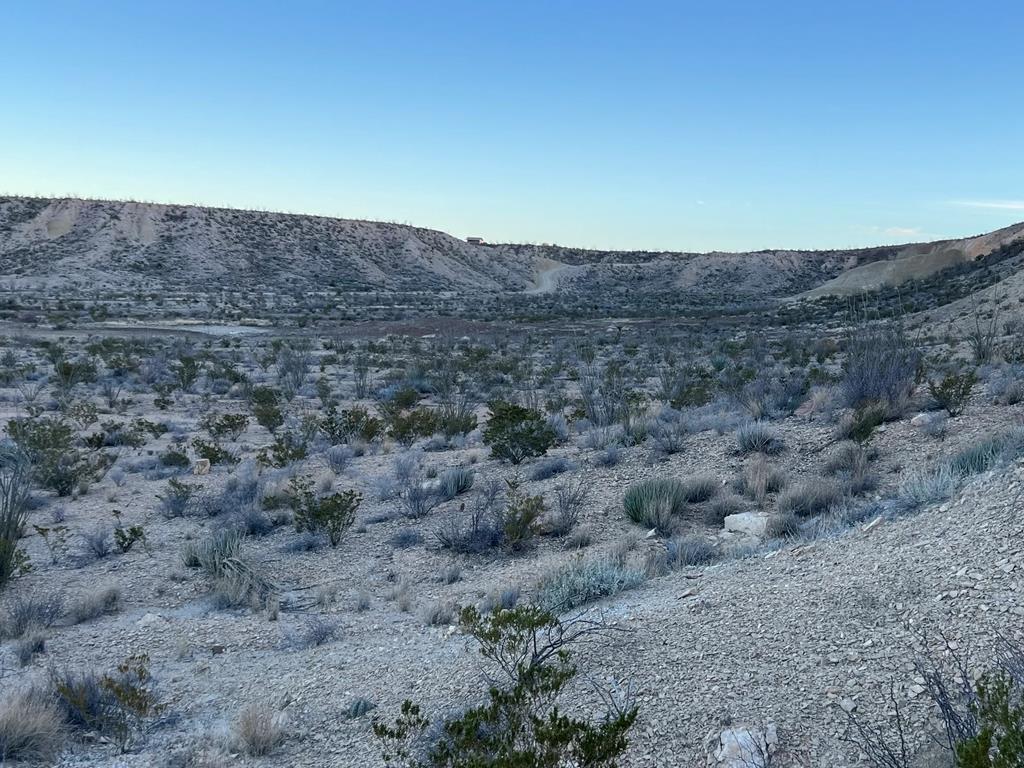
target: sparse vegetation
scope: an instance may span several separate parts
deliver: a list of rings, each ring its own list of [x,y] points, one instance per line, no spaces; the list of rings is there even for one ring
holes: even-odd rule
[[[247,246],[213,249],[225,263],[215,292],[172,287],[70,289],[55,300],[14,271],[0,287],[0,401],[4,403],[0,521],[3,591],[0,595],[0,689],[42,703],[42,750],[6,736],[22,727],[0,695],[0,748],[54,762],[69,739],[77,762],[93,762],[125,748],[139,764],[166,759],[193,766],[257,759],[296,764],[323,756],[309,723],[337,721],[337,761],[365,761],[370,713],[393,717],[402,687],[446,684],[441,699],[465,702],[420,731],[408,708],[409,765],[504,765],[490,750],[506,749],[531,765],[581,765],[632,698],[610,678],[634,669],[644,692],[644,741],[637,756],[609,748],[597,762],[705,763],[702,736],[721,701],[747,716],[778,717],[782,757],[843,765],[848,749],[833,744],[835,706],[866,711],[880,673],[856,637],[897,636],[907,622],[944,621],[961,642],[986,646],[1012,613],[1020,574],[1012,515],[1024,442],[1017,428],[1024,345],[1019,320],[991,336],[988,321],[1019,310],[1013,282],[992,289],[1024,265],[1024,252],[1012,246],[932,277],[872,294],[843,329],[844,299],[791,298],[850,268],[893,260],[895,248],[758,254],[755,275],[742,255],[607,254],[554,246],[474,246],[473,270],[487,270],[488,290],[471,296],[429,272],[429,259],[459,243],[395,225],[388,242],[363,240],[367,225],[270,216],[250,220],[258,254],[243,268],[228,267]],[[607,614],[601,635],[638,629],[644,642],[622,641],[558,690],[558,727],[524,721],[520,741],[503,742],[508,717],[553,713],[549,692],[483,669],[495,689],[474,695],[458,628],[479,639],[497,623],[543,643],[578,620],[597,622]],[[290,675],[308,663],[311,670],[339,668],[293,700],[291,688],[266,687],[263,706],[248,705],[271,669]],[[741,690],[770,660],[781,680],[800,679],[804,698],[782,688],[752,709]],[[104,679],[142,683],[150,714],[117,713]],[[700,680],[676,680],[693,700],[669,712],[676,695],[654,696],[660,659]],[[156,240],[135,254],[142,278],[152,259],[169,259],[164,280],[184,279],[170,241]],[[380,290],[349,257],[390,258],[406,236],[414,248],[383,268],[390,286]],[[568,268],[552,294],[523,291],[547,257]],[[154,670],[107,671],[111,652],[152,654]],[[898,702],[921,715],[926,702],[916,673],[899,681]],[[310,259],[321,254],[315,289],[279,264]],[[746,659],[743,679],[727,680],[708,654]],[[737,633],[766,619],[814,631]],[[979,364],[971,329],[976,314],[991,351]],[[994,719],[987,755],[996,756],[1008,721]],[[992,301],[973,309],[961,301],[986,284]],[[228,233],[250,214],[225,210],[218,225]],[[659,737],[668,721],[679,733],[670,755]],[[153,222],[197,215],[169,205]],[[540,756],[529,751],[556,730],[562,735]],[[25,704],[27,744],[33,743],[34,704]],[[907,668],[906,653],[886,647],[886,660]],[[589,687],[607,685],[606,698],[584,703]],[[167,711],[155,677],[171,680]],[[283,716],[298,708],[304,725],[292,728]],[[682,263],[700,282],[674,280]],[[44,677],[66,684],[68,705]],[[1008,710],[993,677],[991,701]],[[108,336],[100,322],[126,323]],[[0,198],[0,242],[8,209]],[[779,282],[749,290],[765,274]],[[907,750],[928,734],[914,731]]]
[[[575,641],[599,630],[596,624],[573,622],[564,624],[548,612],[534,608],[524,607],[482,615],[472,608],[465,609],[459,618],[464,630],[478,641],[482,655],[502,671],[503,681],[491,686],[485,703],[444,721],[441,733],[428,742],[423,760],[416,756],[414,745],[430,725],[418,706],[407,699],[402,706],[400,715],[391,724],[377,719],[372,728],[382,744],[385,762],[390,765],[421,766],[465,766],[491,764],[498,760],[513,765],[560,765],[569,759],[581,768],[611,767],[628,746],[627,736],[637,717],[637,709],[631,702],[598,723],[568,717],[554,703],[560,691],[576,676],[577,668],[571,663],[570,646]],[[515,729],[506,726],[511,723],[520,724]]]

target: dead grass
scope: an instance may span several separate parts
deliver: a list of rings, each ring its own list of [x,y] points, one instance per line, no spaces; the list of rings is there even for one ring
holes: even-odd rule
[[[273,752],[285,739],[286,717],[264,703],[256,703],[250,705],[241,711],[234,722],[233,729],[237,749],[250,756],[266,756]]]
[[[53,760],[60,751],[65,741],[65,729],[56,708],[37,692],[30,690],[11,695],[5,694],[0,702],[0,763],[7,760],[44,762]]]

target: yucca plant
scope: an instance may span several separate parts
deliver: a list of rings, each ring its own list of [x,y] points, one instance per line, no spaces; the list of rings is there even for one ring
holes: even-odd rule
[[[27,520],[27,503],[32,481],[32,467],[27,455],[13,444],[2,444],[0,448],[0,592],[15,574],[27,568],[27,558],[17,545]]]

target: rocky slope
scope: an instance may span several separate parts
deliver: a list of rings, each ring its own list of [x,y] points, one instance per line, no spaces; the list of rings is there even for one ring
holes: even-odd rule
[[[543,245],[472,245],[442,232],[396,224],[277,213],[130,202],[0,197],[0,285],[47,290],[75,287],[92,291],[149,291],[168,289],[199,293],[215,291],[292,293],[329,289],[345,292],[568,293],[594,297],[668,292],[688,296],[696,305],[805,294],[809,296],[845,295],[922,277],[948,266],[973,260],[1009,243],[1024,242],[1024,224],[965,240],[847,250],[817,251],[774,250],[745,253],[608,252]]]
[[[534,271],[531,261],[495,260],[490,249],[469,244],[441,232],[396,224],[187,206],[61,199],[0,198],[0,280],[34,286],[78,285],[89,288],[152,289],[160,286],[200,290],[303,290],[329,288],[345,290],[417,291],[522,289],[529,285]]]
[[[887,286],[898,286],[910,280],[925,278],[949,267],[972,262],[1002,247],[1024,242],[1024,222],[989,233],[965,239],[910,245],[900,249],[892,259],[860,265],[848,270],[808,292],[807,297],[816,297],[830,295],[850,295]]]

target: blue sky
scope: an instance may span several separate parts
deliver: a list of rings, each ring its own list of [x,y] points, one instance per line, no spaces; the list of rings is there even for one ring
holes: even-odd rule
[[[1024,220],[1024,5],[1010,2],[431,2],[34,2],[5,2],[0,27],[0,192],[190,202],[406,222],[497,241],[544,242],[596,247],[698,250],[773,247],[841,247],[969,235]]]

